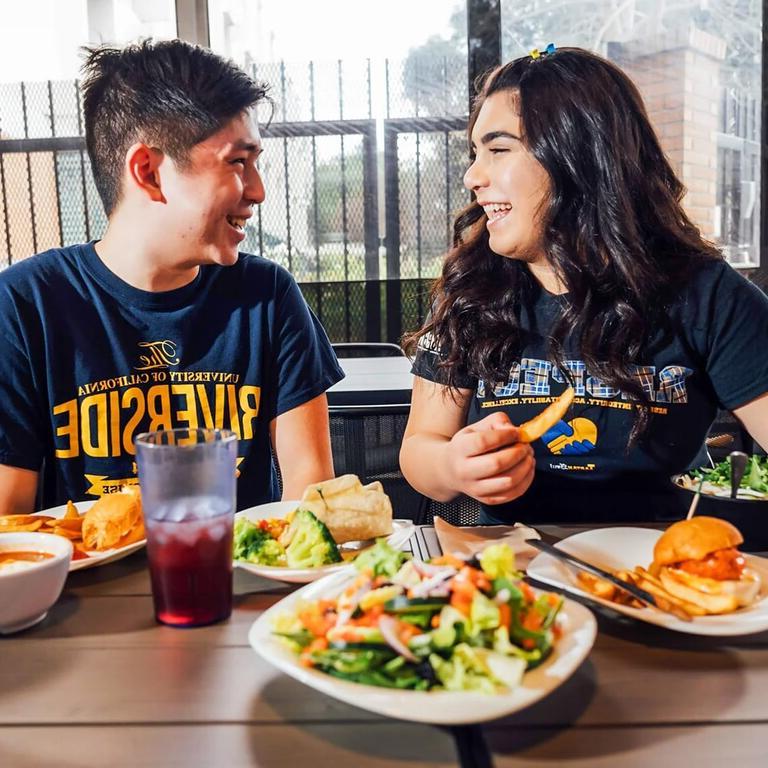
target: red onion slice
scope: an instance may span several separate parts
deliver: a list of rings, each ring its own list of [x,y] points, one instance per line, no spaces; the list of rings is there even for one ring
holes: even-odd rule
[[[401,656],[412,662],[418,662],[417,658],[410,650],[400,639],[397,634],[397,620],[387,614],[382,614],[379,618],[379,628],[386,643]]]
[[[429,578],[425,579],[419,584],[411,588],[410,593],[412,597],[446,596],[448,592],[447,582],[455,575],[455,570],[450,568],[450,571],[445,571],[435,574]]]

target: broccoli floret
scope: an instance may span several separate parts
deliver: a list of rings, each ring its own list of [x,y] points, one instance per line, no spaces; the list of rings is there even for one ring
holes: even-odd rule
[[[287,566],[295,568],[314,567],[336,563],[342,560],[337,545],[325,524],[319,520],[312,512],[300,508],[295,512],[287,533],[287,537],[290,541],[285,551]]]
[[[266,531],[262,529],[246,518],[242,517],[235,521],[234,528],[233,559],[272,566],[284,566],[286,561],[285,551],[281,544]]]
[[[359,571],[370,570],[373,576],[384,576],[392,578],[396,575],[403,564],[410,558],[409,554],[392,548],[383,537],[376,541],[375,545],[364,551],[355,559],[355,566]]]
[[[517,571],[515,567],[515,558],[514,551],[507,543],[499,543],[489,545],[480,553],[479,558],[480,564],[483,571],[490,579],[503,578],[514,579],[522,576]]]

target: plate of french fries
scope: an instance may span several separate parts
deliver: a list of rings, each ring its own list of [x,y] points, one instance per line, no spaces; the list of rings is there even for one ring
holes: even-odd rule
[[[675,631],[708,636],[735,636],[768,630],[768,560],[744,553],[747,565],[761,577],[761,591],[755,603],[738,611],[717,615],[701,615],[693,605],[668,592],[659,578],[649,570],[653,557],[654,547],[662,532],[658,530],[632,527],[616,527],[585,531],[562,540],[555,546],[605,570],[612,572],[615,576],[648,592],[656,599],[657,607],[644,606],[611,583],[573,567],[545,553],[540,553],[527,567],[527,574],[530,578],[608,607],[621,614]]]
[[[69,501],[67,504],[26,515],[0,515],[0,533],[33,532],[54,534],[69,539],[73,545],[73,555],[69,568],[69,572],[107,564],[127,556],[141,548],[146,544],[144,528],[140,513],[127,523],[124,523],[125,531],[118,528],[115,542],[101,532],[105,519],[100,514],[92,527],[93,533],[88,533],[88,524],[86,524],[86,537],[84,541],[83,529],[87,514],[101,499],[75,502]],[[105,517],[115,518],[115,514],[109,508]]]

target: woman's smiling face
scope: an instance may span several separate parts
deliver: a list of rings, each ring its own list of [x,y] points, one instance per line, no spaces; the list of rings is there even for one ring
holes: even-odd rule
[[[473,192],[486,213],[490,247],[497,254],[535,264],[543,264],[547,261],[542,239],[541,217],[549,194],[550,184],[547,172],[528,150],[523,137],[521,120],[516,108],[518,102],[513,91],[500,91],[486,98],[480,110],[471,135],[472,148],[475,158],[464,175],[464,185]]]

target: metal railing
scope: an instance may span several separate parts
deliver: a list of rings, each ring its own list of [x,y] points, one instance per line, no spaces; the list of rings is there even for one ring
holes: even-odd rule
[[[450,243],[452,218],[469,198],[460,181],[466,164],[465,117],[428,117],[371,119],[285,120],[285,111],[262,130],[265,150],[261,164],[267,196],[248,227],[242,249],[274,260],[291,271],[334,341],[376,340],[396,341],[423,319],[428,284],[438,273],[443,254]],[[106,226],[106,217],[93,180],[82,130],[82,109],[76,82],[0,86],[0,215],[0,269],[42,250],[100,238]],[[282,94],[287,102],[285,72],[281,70]]]

